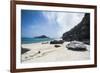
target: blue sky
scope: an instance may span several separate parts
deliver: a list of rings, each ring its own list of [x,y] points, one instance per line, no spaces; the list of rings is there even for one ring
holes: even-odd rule
[[[29,10],[21,10],[21,31],[22,31],[21,33],[22,37],[34,37],[36,36],[45,35],[52,38],[57,38],[62,37],[62,34],[66,32],[67,31],[68,31],[80,22],[81,22],[82,18],[83,20],[84,14],[85,13],[79,13],[65,12],[61,12],[49,11],[45,11]]]

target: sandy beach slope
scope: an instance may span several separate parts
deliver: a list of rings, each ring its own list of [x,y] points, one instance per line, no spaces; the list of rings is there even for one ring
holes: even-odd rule
[[[70,42],[64,42],[63,44],[59,44],[60,47],[55,47],[55,44],[45,43],[38,43],[26,44],[22,44],[22,47],[25,48],[29,49],[31,51],[28,51],[21,55],[21,61],[22,63],[26,63],[37,62],[35,63],[40,62],[50,62],[63,61],[67,61],[82,60],[88,60],[90,58],[89,45],[86,45],[88,50],[86,51],[76,51],[68,50],[68,48],[66,48],[66,45]]]

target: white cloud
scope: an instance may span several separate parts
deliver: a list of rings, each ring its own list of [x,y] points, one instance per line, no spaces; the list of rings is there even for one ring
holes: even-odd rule
[[[63,33],[68,31],[82,21],[83,17],[84,17],[84,13],[79,13],[65,12],[43,12],[44,17],[48,20],[48,24],[54,26],[52,25],[57,25],[55,26],[59,29],[56,31],[55,31],[58,37],[61,37]],[[52,30],[54,29],[53,27]]]
[[[62,32],[64,32],[68,31],[79,23],[80,23],[84,16],[84,13],[68,13],[62,12],[64,13],[58,13],[57,16],[57,22],[59,26],[60,28],[61,26]]]

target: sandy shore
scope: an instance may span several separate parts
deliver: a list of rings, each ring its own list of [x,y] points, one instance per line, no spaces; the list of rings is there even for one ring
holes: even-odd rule
[[[31,51],[28,51],[25,53],[21,55],[21,59],[22,63],[26,63],[37,62],[49,62],[62,61],[66,61],[81,60],[88,60],[90,56],[89,56],[89,45],[87,45],[87,49],[88,49],[87,51],[76,51],[68,50],[68,48],[66,48],[66,45],[69,43],[67,42],[62,43],[64,44],[59,44],[60,47],[55,47],[55,44],[51,44],[47,43],[43,42],[45,43],[38,43],[26,44],[22,44],[23,49],[24,48],[27,48]]]

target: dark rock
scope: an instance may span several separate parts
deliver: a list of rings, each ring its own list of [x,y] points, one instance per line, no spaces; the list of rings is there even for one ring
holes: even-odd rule
[[[54,40],[49,42],[51,43],[49,44],[63,44],[65,42],[62,40]]]
[[[69,50],[78,51],[87,51],[87,48],[84,43],[76,41],[73,41],[66,45],[66,46]]]
[[[62,37],[63,40],[67,41],[71,41],[75,40],[80,41],[89,41],[84,43],[90,44],[90,14],[88,13],[87,12],[81,22],[69,31],[64,33]]]
[[[90,42],[91,41],[87,40],[82,41],[85,43],[83,44],[88,44],[89,46]]]
[[[70,50],[77,51],[87,51],[86,48],[81,48],[77,47],[75,48],[69,47],[71,48],[67,48]]]
[[[61,47],[60,45],[55,45],[56,48]]]
[[[48,42],[43,42],[40,44],[48,44]]]
[[[29,51],[30,51],[30,50],[26,48],[22,48],[21,46],[21,54],[23,54]]]
[[[41,53],[39,50],[38,53]]]

